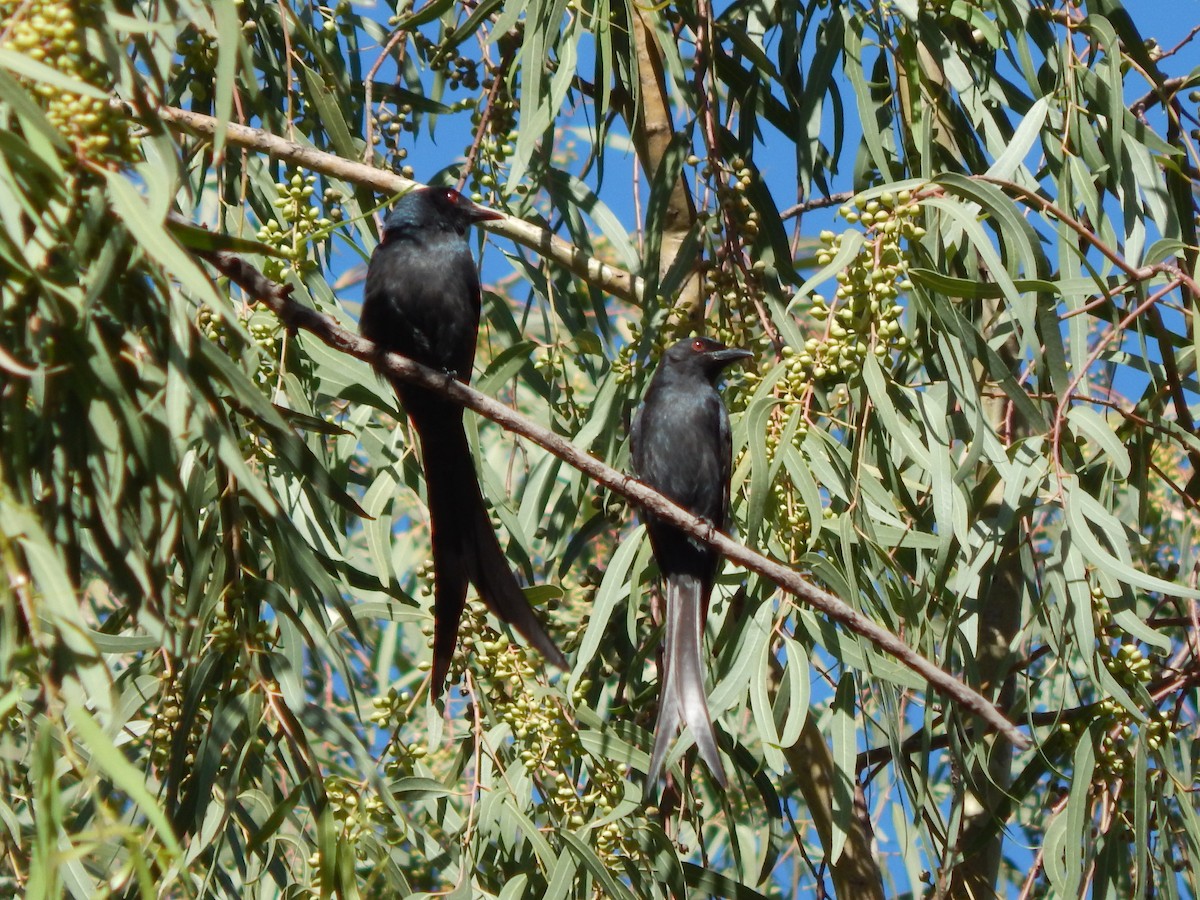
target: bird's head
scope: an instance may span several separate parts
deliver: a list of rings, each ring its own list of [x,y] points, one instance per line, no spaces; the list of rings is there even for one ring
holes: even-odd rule
[[[503,218],[503,214],[477,204],[453,188],[445,187],[420,187],[409,192],[399,199],[385,218],[383,225],[385,235],[413,231],[434,229],[455,231],[464,235],[470,225],[478,222]]]
[[[710,338],[696,336],[680,341],[667,350],[665,357],[666,363],[677,369],[699,371],[710,381],[714,381],[726,367],[736,362],[751,358],[753,354],[749,351],[741,348],[727,346]]]

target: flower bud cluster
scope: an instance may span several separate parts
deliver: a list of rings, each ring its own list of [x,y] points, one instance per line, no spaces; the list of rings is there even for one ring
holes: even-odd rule
[[[697,210],[697,221],[712,249],[712,262],[704,267],[702,297],[711,306],[708,318],[710,336],[731,346],[740,346],[757,352],[769,349],[768,335],[759,321],[767,291],[762,280],[767,266],[762,260],[751,261],[751,253],[746,249],[756,241],[761,229],[762,216],[750,194],[758,175],[748,160],[740,156],[727,160],[702,160],[694,154],[685,161],[690,165],[699,167],[699,175],[709,185],[716,200],[716,208]]]
[[[245,360],[247,366],[253,365],[253,380],[269,394],[277,380],[283,352],[283,328],[273,313],[257,307],[245,306],[239,309],[239,319],[251,336],[254,348],[249,359]],[[231,331],[225,322],[206,304],[198,310],[196,320],[197,326],[201,334],[224,349],[231,356],[248,350],[243,343],[231,340]]]
[[[150,717],[150,723],[144,739],[148,741],[150,762],[160,773],[169,770],[178,747],[182,742],[181,788],[191,779],[197,752],[209,728],[215,703],[212,690],[207,690],[201,702],[196,703],[192,719],[185,735],[180,733],[185,703],[183,670],[165,671],[160,675],[160,691],[158,703]]]
[[[415,125],[412,119],[413,107],[409,104],[403,103],[398,105],[394,111],[384,108],[372,114],[373,124],[371,139],[373,146],[383,145],[385,166],[398,172],[404,177],[411,179],[415,174],[412,166],[403,164],[408,155],[408,151],[400,142],[404,131],[415,131]]]
[[[852,206],[843,206],[840,213],[849,223],[865,226],[865,240],[851,261],[836,274],[838,286],[831,300],[819,294],[813,295],[809,315],[818,322],[825,322],[824,333],[811,338],[789,356],[787,385],[793,394],[802,394],[810,385],[855,382],[869,353],[882,360],[909,345],[900,321],[904,308],[897,301],[901,293],[912,288],[907,276],[911,256],[905,242],[921,238],[925,229],[915,221],[921,210],[908,190],[893,194],[888,192],[869,200],[858,198]],[[829,265],[840,250],[844,236],[826,230],[819,235],[823,246],[817,253],[817,264]]]
[[[1097,770],[1109,782],[1131,777],[1134,772],[1134,760],[1138,730],[1143,734],[1147,749],[1152,752],[1158,750],[1172,733],[1174,727],[1166,714],[1155,705],[1142,710],[1148,721],[1138,724],[1133,712],[1116,700],[1106,697],[1096,705],[1095,717],[1089,719],[1079,718],[1064,721],[1060,727],[1065,734],[1081,737],[1088,733],[1101,735],[1097,747]],[[1108,671],[1130,697],[1143,696],[1153,677],[1154,665],[1136,642],[1125,640],[1118,646],[1115,653],[1104,652],[1102,644],[1102,661]],[[1114,628],[1103,590],[1097,585],[1092,590],[1098,632]]]
[[[177,58],[175,75],[177,83],[186,84],[186,89],[195,104],[206,104],[211,102],[218,57],[217,42],[212,36],[191,24],[179,33],[176,40],[176,52]]]
[[[637,321],[631,321],[628,325],[629,339],[618,350],[611,364],[618,384],[628,385],[633,383],[643,368],[639,354],[643,339],[643,329]],[[653,331],[654,341],[648,352],[648,359],[659,360],[667,347],[676,338],[666,328],[657,328]]]
[[[1105,698],[1100,702],[1098,716],[1104,732],[1098,748],[1098,768],[1112,780],[1132,776],[1134,769],[1134,727],[1144,729],[1146,745],[1149,751],[1156,751],[1171,733],[1171,724],[1164,713],[1156,707],[1144,710],[1149,721],[1138,727],[1130,710],[1111,699]],[[1152,678],[1152,663],[1134,642],[1120,644],[1116,654],[1102,657],[1106,668],[1131,695],[1137,697],[1137,688],[1144,688]]]
[[[761,228],[761,214],[747,194],[757,176],[745,158],[739,156],[727,161],[705,161],[693,154],[686,159],[688,166],[699,166],[699,176],[712,184],[716,195],[717,207],[715,211],[702,210],[697,212],[698,219],[714,237],[721,235],[727,227],[733,229],[733,234],[726,236],[735,240],[738,246],[757,237]]]
[[[333,816],[340,830],[340,839],[353,847],[357,859],[364,861],[372,850],[362,838],[370,834],[377,835],[389,844],[394,845],[404,840],[405,834],[392,812],[378,795],[366,785],[340,776],[329,776],[324,780],[325,791]],[[314,854],[315,859],[310,859],[310,864],[319,869],[319,855]]]
[[[578,388],[587,386],[576,366],[572,362],[572,349],[557,342],[540,347],[535,353],[533,361],[535,370],[547,381],[553,392],[548,398],[555,418],[565,433],[573,435],[586,420],[589,408],[579,403],[581,392]]]
[[[519,101],[506,72],[500,66],[490,66],[482,83],[485,99],[472,103],[471,124],[473,136],[478,133],[478,145],[475,151],[475,164],[470,173],[470,197],[477,202],[486,202],[485,193],[493,191],[506,181],[505,168],[516,150]],[[528,188],[522,184],[516,187],[517,193],[525,194]],[[472,147],[466,147],[464,153],[469,154]]]
[[[106,91],[111,83],[111,76],[105,64],[91,55],[87,45],[86,28],[92,16],[100,14],[101,6],[76,0],[0,0],[0,49],[11,51],[51,67],[62,74]],[[77,157],[110,168],[116,168],[132,159],[137,140],[130,134],[128,121],[102,97],[86,96],[54,84],[29,79],[28,84],[45,109],[48,121],[67,139]]]
[[[278,251],[284,259],[268,258],[263,265],[263,274],[277,282],[282,282],[289,268],[300,276],[318,267],[309,250],[310,243],[325,236],[334,226],[333,218],[320,215],[322,210],[311,202],[315,189],[316,176],[295,171],[286,180],[276,184],[277,197],[274,203],[280,218],[267,221],[257,234],[257,239]]]
[[[407,742],[402,735],[409,721],[414,707],[414,699],[412,693],[391,687],[385,695],[373,700],[374,711],[368,719],[382,729],[390,731],[391,735],[381,755],[387,777],[395,779],[416,775],[418,765],[424,763],[431,756],[425,744]]]
[[[539,813],[560,828],[582,829],[587,824],[612,813],[623,798],[627,787],[622,765],[588,754],[570,715],[537,680],[539,666],[532,662],[528,651],[488,625],[483,604],[473,599],[466,608],[460,627],[460,650],[451,666],[451,678],[458,677],[469,667],[476,687],[486,699],[492,720],[507,724],[513,737],[515,756],[539,784]],[[618,857],[640,858],[640,844],[636,837],[639,823],[623,817],[587,832],[601,858],[613,863]],[[582,678],[569,697],[573,706],[585,702],[592,682]],[[567,646],[579,639],[580,630],[568,635]]]
[[[448,40],[435,41],[419,31],[412,31],[411,35],[415,45],[424,57],[429,70],[440,74],[444,77],[449,88],[455,90],[462,88],[474,92],[480,89],[479,62],[457,52],[459,45]]]

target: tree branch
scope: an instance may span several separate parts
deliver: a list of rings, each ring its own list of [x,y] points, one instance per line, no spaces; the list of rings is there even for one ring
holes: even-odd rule
[[[1166,105],[1172,102],[1175,94],[1188,84],[1188,79],[1181,77],[1167,79],[1160,87],[1156,85],[1153,89],[1130,105],[1130,112],[1140,120],[1144,122],[1147,108],[1153,103],[1160,102]],[[1200,29],[1199,25],[1191,31],[1192,36]]]
[[[227,143],[259,151],[302,168],[371,188],[380,193],[394,195],[418,187],[419,183],[380,168],[347,160],[280,137],[264,130],[225,122],[225,139]],[[517,218],[505,215],[503,219],[481,223],[482,227],[514,241],[569,270],[589,283],[620,299],[636,304],[641,304],[644,285],[642,278],[592,257],[550,232]],[[213,117],[169,106],[160,106],[152,113],[169,126],[205,136],[215,136],[219,120]]]
[[[661,53],[651,19],[661,14],[658,9],[632,4],[629,24],[637,65],[637,104],[626,118],[639,159],[651,185],[661,176],[660,169],[676,136]],[[659,259],[659,278],[664,278],[674,265],[696,219],[696,209],[685,174],[681,171],[673,182],[664,214]],[[705,316],[705,305],[699,267],[694,265],[681,285],[675,307],[681,314],[681,321],[686,327],[701,331]]]
[[[269,281],[243,259],[228,252],[198,251],[199,255],[265,305],[272,309],[288,327],[305,329],[332,348],[368,362],[391,376],[416,384],[472,410],[512,432],[524,436],[599,483],[717,549],[729,559],[768,580],[886,652],[923,677],[959,707],[980,718],[1019,748],[1027,748],[1031,742],[990,701],[910,648],[904,641],[829,593],[809,583],[798,572],[760,554],[718,531],[711,522],[695,517],[651,488],[603,463],[556,434],[449,375],[435,371],[397,354],[381,355],[373,343],[338,326],[331,317],[290,299],[290,291]]]
[[[853,200],[856,192],[850,191],[833,193],[826,197],[816,197],[784,209],[780,211],[780,218],[784,221],[794,218],[808,211],[836,206],[840,206]]]

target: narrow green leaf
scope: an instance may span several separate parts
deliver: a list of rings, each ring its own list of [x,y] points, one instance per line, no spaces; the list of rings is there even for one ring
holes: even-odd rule
[[[157,837],[173,856],[182,856],[182,849],[177,841],[168,819],[146,787],[144,775],[133,767],[91,715],[74,701],[69,701],[66,708],[66,716],[82,747],[86,748],[92,762],[110,778],[114,787],[125,793],[150,821],[157,832]]]
[[[770,639],[768,635],[758,643],[756,670],[750,684],[750,698],[755,727],[762,738],[762,751],[766,764],[779,774],[787,771],[787,762],[781,751],[780,736],[775,722],[774,713],[768,694],[768,687],[772,681],[771,664],[773,653]]]
[[[133,185],[120,173],[104,170],[112,208],[144,251],[159,263],[198,299],[220,309],[225,309],[229,303],[218,296],[211,281],[197,263],[183,251],[171,236],[162,219],[155,220],[144,199]]]
[[[67,93],[104,101],[108,101],[108,95],[98,87],[73,77],[57,68],[35,60],[30,56],[5,48],[0,48],[0,66],[17,75],[25,77],[32,81],[47,84]]]
[[[649,554],[649,541],[644,540],[646,530],[640,525],[620,543],[605,572],[594,602],[584,636],[576,655],[576,660],[568,685],[568,692],[573,692],[581,679],[590,671],[590,664],[607,630],[610,618],[620,601],[629,596],[629,584],[627,576],[636,556],[640,553]]]
[[[228,123],[232,117],[235,89],[235,80],[239,58],[244,47],[238,4],[222,0],[211,5],[216,35],[216,61],[213,94],[217,124],[213,144],[213,152],[218,158],[223,154]]]
[[[577,864],[570,853],[563,853],[558,859],[551,873],[545,894],[543,896],[544,900],[565,900],[569,896],[573,885],[578,883],[580,877]]]
[[[622,883],[617,881],[592,850],[577,836],[571,830],[567,829],[560,832],[560,836],[574,854],[603,886],[607,897],[616,898],[616,900],[635,900],[634,896]]]
[[[689,888],[694,892],[693,896],[709,895],[736,900],[767,900],[767,896],[725,875],[689,862],[683,862],[683,871]]]
[[[1004,150],[995,160],[986,173],[989,177],[1001,180],[1017,180],[1023,183],[1030,181],[1024,166],[1024,161],[1036,143],[1046,122],[1049,110],[1049,97],[1039,97],[1025,114]],[[1023,173],[1025,177],[1013,179],[1019,172]]]
[[[1093,497],[1079,487],[1075,479],[1066,477],[1063,481],[1064,489],[1064,508],[1072,530],[1071,534],[1090,562],[1112,577],[1131,586],[1178,596],[1193,597],[1200,596],[1200,592],[1135,569],[1128,558],[1128,537],[1125,532],[1125,526]],[[1106,536],[1107,549],[1094,535],[1093,527]],[[1123,552],[1119,558],[1115,552]]]
[[[1078,404],[1071,407],[1066,416],[1068,423],[1090,441],[1095,441],[1100,455],[1106,456],[1121,479],[1128,478],[1131,470],[1131,461],[1126,446],[1115,434],[1103,415],[1093,408]]]
[[[809,665],[808,655],[800,644],[784,634],[782,641],[785,653],[785,673],[788,677],[787,704],[783,710],[778,710],[780,718],[784,724],[779,733],[779,742],[782,747],[790,747],[796,743],[808,719],[810,696]],[[776,697],[777,705],[780,697]]]
[[[857,747],[856,710],[856,677],[849,671],[840,677],[830,712],[831,716],[829,728],[835,772],[832,788],[833,806],[831,843],[827,850],[830,861],[836,864],[844,851],[848,834],[853,825],[854,807],[853,803]]]
[[[292,63],[299,71],[307,88],[306,97],[312,102],[320,116],[321,127],[329,134],[331,143],[338,155],[351,159],[357,158],[361,152],[361,142],[352,137],[336,95],[328,88],[322,75],[297,59]]]

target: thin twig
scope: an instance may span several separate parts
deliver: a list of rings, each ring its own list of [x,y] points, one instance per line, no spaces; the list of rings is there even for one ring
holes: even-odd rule
[[[829,196],[812,198],[780,211],[781,220],[785,221],[808,211],[843,205],[854,198],[855,193],[851,191],[833,193]]]
[[[1033,190],[1014,182],[985,175],[974,175],[971,179],[992,184],[1019,197],[1046,214],[1055,218],[1099,252],[1133,281],[1147,281],[1158,275],[1165,275],[1178,280],[1196,294],[1200,294],[1200,287],[1192,276],[1173,263],[1165,262],[1139,267],[1132,264],[1116,250],[1104,243],[1093,230]]]
[[[397,29],[382,48],[379,55],[367,73],[364,80],[365,138],[365,145],[362,162],[370,166],[374,155],[374,118],[372,112],[374,79],[394,46],[399,45],[396,61],[398,74],[404,71],[408,32]]]
[[[1182,77],[1166,79],[1161,85],[1156,85],[1153,89],[1130,105],[1130,112],[1140,120],[1144,120],[1144,115],[1148,107],[1158,100],[1166,105],[1172,102],[1175,94],[1188,83],[1189,79]],[[1192,31],[1192,35],[1196,33],[1200,26]]]
[[[1181,281],[1177,280],[1167,284],[1126,315],[1118,325],[1106,334],[1092,351],[1084,364],[1072,380],[1059,403],[1055,413],[1051,434],[1051,443],[1054,461],[1059,480],[1063,480],[1061,447],[1062,441],[1062,431],[1066,421],[1066,416],[1077,388],[1110,343],[1124,332],[1134,320],[1150,309],[1165,296],[1180,286]]]
[[[475,167],[485,134],[490,127],[495,110],[495,106],[503,81],[503,72],[510,64],[515,48],[506,50],[500,64],[496,66],[492,74],[492,84],[488,91],[471,144],[467,151],[459,179],[460,191],[465,183],[469,174]]]

